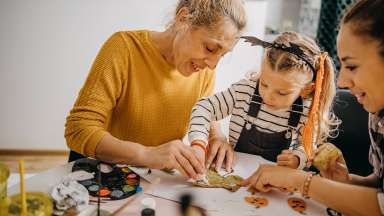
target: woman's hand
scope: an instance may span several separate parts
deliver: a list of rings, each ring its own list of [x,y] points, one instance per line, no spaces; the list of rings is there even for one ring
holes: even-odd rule
[[[270,165],[260,165],[256,172],[255,172],[249,177],[243,181],[240,185],[245,186],[249,185],[253,187],[262,192],[267,192],[274,188],[287,188],[300,189],[305,179],[307,174],[303,171],[289,168],[280,166]]]
[[[329,179],[345,183],[350,183],[350,178],[348,169],[345,161],[342,154],[340,156],[329,161],[328,168],[327,170],[319,170],[321,175],[322,176]],[[326,147],[325,145],[321,145],[317,150],[315,154],[319,154]]]
[[[299,166],[300,162],[299,157],[294,154],[291,150],[283,150],[281,154],[277,156],[277,165],[282,166],[283,166],[295,169]]]
[[[206,163],[206,167],[211,167],[211,164],[214,164],[215,170],[218,171],[220,170],[225,160],[225,168],[227,172],[233,171],[232,170],[232,169],[234,162],[234,158],[235,156],[233,147],[229,144],[225,136],[215,136],[210,138],[209,142],[208,155]]]
[[[192,142],[191,145],[194,152],[197,158],[201,164],[205,165],[206,157],[206,150],[202,148],[204,147],[202,146],[206,146],[201,142],[196,143]]]
[[[143,152],[142,155],[144,161],[143,164],[150,168],[160,169],[167,168],[172,169],[176,169],[182,174],[191,178],[197,179],[199,174],[204,174],[204,163],[201,163],[194,149],[194,148],[183,144],[181,140],[174,140],[167,143],[154,147],[146,147]]]

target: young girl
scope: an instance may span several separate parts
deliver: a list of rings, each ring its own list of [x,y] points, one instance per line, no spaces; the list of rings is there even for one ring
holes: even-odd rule
[[[231,114],[229,129],[229,143],[234,147],[236,151],[259,155],[271,161],[277,161],[278,165],[301,169],[305,167],[308,159],[313,157],[313,149],[317,144],[322,143],[330,136],[333,127],[339,123],[334,115],[330,111],[335,92],[334,70],[331,58],[321,51],[315,42],[294,32],[284,32],[272,43],[265,42],[253,37],[243,37],[254,45],[260,45],[266,49],[262,64],[261,71],[257,76],[253,74],[249,79],[245,79],[231,85],[231,87],[210,97],[205,97],[199,100],[192,110],[188,135],[191,145],[198,145],[206,150],[208,143],[210,122],[220,120]]]

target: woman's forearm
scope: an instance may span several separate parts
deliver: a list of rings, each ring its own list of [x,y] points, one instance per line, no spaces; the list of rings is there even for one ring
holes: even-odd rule
[[[332,181],[318,176],[314,176],[310,184],[308,193],[311,198],[312,199],[322,203],[322,204],[347,215],[381,215],[378,204],[377,195],[377,190],[374,188],[360,186]]]
[[[371,187],[377,187],[379,183],[379,181],[375,174],[372,173],[371,175],[367,176],[361,176],[353,174],[349,174],[350,182],[351,184],[364,186]]]
[[[134,165],[139,166],[145,166],[145,160],[143,159],[145,154],[146,148],[145,146],[137,143],[126,141],[119,140],[108,133],[103,137],[97,145],[95,154],[97,159],[108,162],[113,163],[117,163]]]

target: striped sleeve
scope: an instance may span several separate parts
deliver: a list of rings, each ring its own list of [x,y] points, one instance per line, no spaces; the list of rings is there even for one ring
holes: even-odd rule
[[[303,146],[301,145],[300,145],[295,149],[293,149],[293,154],[297,156],[299,159],[299,167],[298,165],[297,169],[301,170],[305,168],[307,163],[307,157]]]
[[[305,100],[303,103],[304,107],[303,108],[303,112],[300,118],[300,122],[297,128],[296,127],[297,139],[296,145],[291,145],[293,152],[299,159],[299,165],[297,169],[303,169],[306,167],[308,158],[305,152],[304,147],[302,144],[302,135],[304,126],[308,118],[309,110],[309,108],[311,104],[311,100]],[[315,143],[314,142],[313,149],[315,149],[317,148]]]
[[[189,142],[191,143],[196,140],[203,142],[207,146],[208,142],[210,126],[211,121],[217,121],[222,119],[232,114],[233,109],[236,102],[236,91],[237,85],[242,81],[231,85],[231,87],[221,92],[217,93],[210,97],[204,97],[199,100],[195,105],[192,110],[189,128],[188,135]]]

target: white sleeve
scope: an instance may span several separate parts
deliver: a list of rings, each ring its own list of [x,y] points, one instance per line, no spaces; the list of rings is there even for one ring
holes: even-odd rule
[[[211,121],[215,121],[220,120],[231,114],[235,103],[235,97],[234,99],[235,91],[233,85],[231,87],[224,91],[214,94],[213,96],[201,98],[195,105],[192,110],[189,128],[188,134],[189,142],[191,143],[195,140],[199,140],[204,142],[207,146],[209,137],[210,125]]]
[[[293,150],[293,154],[297,156],[298,156],[299,160],[299,167],[298,165],[297,169],[301,170],[305,168],[307,163],[307,157],[304,150],[303,146],[299,146],[298,148]]]
[[[307,165],[308,160],[307,156],[305,152],[304,146],[302,144],[302,133],[304,126],[303,126],[298,129],[297,133],[298,139],[297,137],[298,147],[293,150],[293,152],[295,155],[299,157],[300,161],[299,165],[297,169],[301,169],[300,170],[304,169]],[[313,143],[313,149],[314,151],[317,147],[315,143]],[[301,117],[306,119],[306,117],[303,116]]]
[[[243,79],[233,84],[226,90],[215,94],[209,97],[205,97],[199,100],[195,105],[192,110],[188,134],[188,139],[191,144],[194,140],[199,140],[203,142],[207,145],[209,136],[210,125],[211,121],[215,121],[220,120],[232,114],[234,108],[236,103],[241,100],[245,97],[252,94],[254,90],[254,82],[247,79]]]

